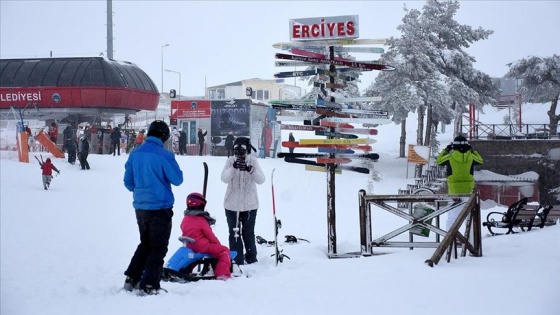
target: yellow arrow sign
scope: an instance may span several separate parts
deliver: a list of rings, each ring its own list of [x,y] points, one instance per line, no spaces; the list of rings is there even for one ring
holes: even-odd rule
[[[326,166],[321,166],[309,165],[305,165],[305,170],[309,171],[313,171],[326,172]],[[342,174],[342,170],[338,169],[335,169],[335,173],[338,174]]]
[[[356,139],[300,139],[298,143],[306,145],[310,144],[314,145],[319,144],[339,144],[343,145],[344,144],[369,144],[374,143],[377,141],[373,139],[360,138]]]

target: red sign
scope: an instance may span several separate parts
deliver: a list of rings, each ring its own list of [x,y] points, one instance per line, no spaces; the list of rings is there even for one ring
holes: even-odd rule
[[[211,112],[211,100],[178,100],[176,101],[171,101],[171,118],[174,119],[197,118],[210,118]]]
[[[157,109],[159,94],[155,92],[121,87],[105,86],[55,86],[53,87],[16,87],[12,88],[0,87],[0,109],[8,109],[13,106],[15,107],[60,108],[110,108],[144,110],[153,110]]]
[[[320,17],[312,18],[294,19],[290,20],[290,40],[317,40],[340,39],[353,39],[359,37],[358,20],[358,15],[352,15],[350,16]]]

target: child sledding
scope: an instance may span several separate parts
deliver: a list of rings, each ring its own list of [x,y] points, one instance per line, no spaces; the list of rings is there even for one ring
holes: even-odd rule
[[[231,278],[232,260],[236,255],[235,251],[229,251],[228,247],[221,244],[210,227],[217,221],[205,210],[206,200],[202,194],[198,193],[190,193],[186,201],[187,205],[181,225],[182,235],[179,239],[184,245],[176,251],[165,266],[161,280],[173,282],[184,282],[195,281],[203,279],[215,279],[226,280]]]

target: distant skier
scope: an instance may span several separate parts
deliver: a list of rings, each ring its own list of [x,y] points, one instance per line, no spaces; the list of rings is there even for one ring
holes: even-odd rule
[[[135,147],[133,148],[136,148],[143,144],[145,139],[145,131],[143,128],[142,131],[141,129],[135,139]]]
[[[187,153],[187,146],[186,148],[187,142],[187,133],[182,130],[180,130],[179,133],[179,154],[182,155],[186,155]]]
[[[57,143],[58,131],[58,127],[56,123],[52,121],[50,129],[48,130],[48,134],[49,138],[52,142],[56,144]]]
[[[90,166],[87,160],[87,158],[89,154],[89,150],[90,146],[89,147],[89,142],[86,136],[82,135],[80,138],[80,141],[78,147],[78,154],[79,158],[80,166],[82,170],[89,170]]]
[[[111,139],[111,150],[113,154],[114,157],[117,152],[120,157],[120,146],[121,132],[119,127],[117,126],[116,126],[111,133],[110,137]]]
[[[233,132],[229,132],[225,139],[225,147],[227,151],[227,157],[229,158],[232,154],[233,146],[235,138],[232,133]]]
[[[471,194],[475,186],[475,182],[473,174],[475,165],[483,164],[483,159],[477,151],[472,148],[464,136],[459,135],[445,149],[441,151],[436,160],[437,165],[447,166],[447,174],[448,194]],[[456,207],[449,212],[446,227],[448,231],[453,224],[461,210],[461,207]]]
[[[207,135],[207,131],[204,131],[200,128],[198,128],[198,133],[197,133],[199,145],[199,156],[202,156],[204,147],[205,137]]]
[[[226,280],[231,278],[231,265],[230,252],[227,246],[222,245],[210,227],[215,224],[216,220],[205,210],[206,200],[202,194],[198,193],[190,193],[186,199],[187,207],[184,217],[180,226],[182,231],[182,236],[187,236],[194,239],[196,242],[187,244],[187,247],[198,253],[207,253],[218,259],[214,272],[217,279]]]
[[[290,132],[289,135],[289,140],[287,141],[291,142],[295,142],[295,137],[294,137],[292,132]],[[289,153],[294,153],[294,148],[292,147],[289,148]]]
[[[60,171],[55,167],[50,158],[47,158],[45,162],[39,164],[42,170],[42,179],[43,185],[45,190],[48,190],[49,187],[52,179],[53,178],[52,173],[53,170],[57,172],[57,174],[60,174]]]

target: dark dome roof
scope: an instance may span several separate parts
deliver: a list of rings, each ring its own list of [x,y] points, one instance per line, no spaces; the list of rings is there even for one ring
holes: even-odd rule
[[[0,59],[0,87],[8,88],[13,87],[41,87],[88,86],[123,87],[148,91],[159,93],[157,87],[145,72],[132,63],[124,61],[117,61],[105,59],[101,57],[74,57],[70,58],[15,59]]]

